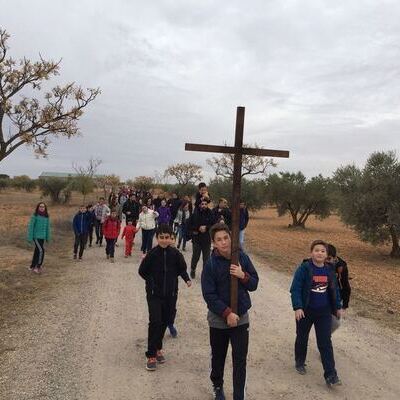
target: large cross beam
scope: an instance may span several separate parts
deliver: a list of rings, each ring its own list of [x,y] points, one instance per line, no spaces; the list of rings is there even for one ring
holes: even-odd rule
[[[195,151],[221,153],[227,153],[234,154],[233,186],[232,197],[232,225],[231,240],[232,244],[231,251],[231,263],[239,266],[239,249],[240,251],[239,238],[240,206],[241,190],[242,155],[246,155],[289,158],[289,151],[276,150],[252,148],[243,147],[243,135],[244,125],[245,107],[237,107],[235,138],[235,143],[234,147],[226,146],[220,146],[201,144],[185,143],[185,151]],[[230,306],[233,312],[237,314],[238,282],[237,278],[231,276],[231,302]]]

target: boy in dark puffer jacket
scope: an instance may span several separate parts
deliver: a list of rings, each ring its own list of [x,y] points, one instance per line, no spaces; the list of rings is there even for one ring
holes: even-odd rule
[[[139,274],[146,282],[146,292],[149,314],[148,339],[148,345],[146,353],[147,360],[146,367],[147,371],[155,371],[157,363],[165,363],[165,358],[162,352],[162,343],[165,332],[168,325],[173,318],[175,312],[176,298],[178,291],[178,277],[180,276],[186,283],[189,288],[192,284],[187,273],[187,266],[182,254],[177,249],[170,246],[171,240],[172,229],[169,225],[163,224],[158,227],[156,234],[158,245],[149,251],[142,261],[139,268]]]

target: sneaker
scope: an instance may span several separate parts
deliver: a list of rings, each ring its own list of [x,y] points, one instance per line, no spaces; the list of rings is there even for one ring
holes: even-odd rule
[[[171,337],[176,338],[178,335],[178,333],[175,327],[173,326],[175,325],[170,324],[172,325],[168,325],[168,328],[170,332]]]
[[[334,386],[340,386],[343,384],[337,375],[333,375],[333,376],[326,378],[326,383],[329,387]]]
[[[157,366],[157,359],[154,357],[149,357],[147,360],[146,366],[146,370],[151,371],[155,371]]]
[[[77,254],[74,254],[73,257],[74,260],[78,259],[77,258]]]
[[[79,256],[78,261],[82,261],[82,257],[80,257]]]
[[[89,244],[89,247],[92,247],[92,244]]]
[[[113,263],[115,262],[114,257],[110,257],[110,262]]]
[[[301,365],[296,365],[295,368],[297,372],[301,375],[305,375],[307,372],[305,366],[305,364]]]
[[[214,386],[213,388],[214,400],[225,400],[225,396],[224,394],[223,387],[216,387]]]
[[[108,259],[111,257],[107,254],[106,257]]]
[[[193,279],[195,279],[195,270],[191,270],[190,274],[190,278]]]
[[[128,255],[125,255],[124,258],[128,258]]]
[[[157,353],[156,357],[156,361],[161,364],[166,362],[165,356],[163,354],[161,350],[158,350]]]
[[[36,271],[37,274],[41,274],[42,272],[42,267],[38,267],[37,266]]]

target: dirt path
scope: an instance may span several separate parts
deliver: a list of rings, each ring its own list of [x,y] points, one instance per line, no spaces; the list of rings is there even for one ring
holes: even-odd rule
[[[166,336],[165,349],[168,362],[152,374],[144,370],[147,315],[144,292],[144,283],[137,273],[139,258],[138,252],[129,260],[122,258],[122,244],[117,250],[116,263],[111,264],[105,260],[104,249],[95,248],[87,250],[84,262],[71,264],[62,289],[52,290],[35,305],[30,305],[18,318],[18,323],[2,327],[0,362],[0,398],[10,400],[44,399],[123,400],[167,400],[210,399],[208,330],[205,318],[206,309],[201,296],[198,278],[192,288],[181,285],[176,325],[179,332],[177,340]],[[340,389],[328,390],[325,385],[313,334],[310,340],[310,348],[308,360],[309,372],[305,377],[296,374],[293,367],[292,353],[294,336],[294,322],[288,296],[289,278],[265,266],[266,260],[255,261],[260,277],[259,291],[253,294],[254,307],[251,314],[251,339],[248,368],[248,400],[271,399],[398,399],[400,391],[399,369],[400,363],[400,336],[377,326],[374,322],[357,317],[350,313],[341,329],[334,334],[334,343],[338,372],[344,384]],[[229,356],[226,380],[227,398],[231,398],[231,373]]]

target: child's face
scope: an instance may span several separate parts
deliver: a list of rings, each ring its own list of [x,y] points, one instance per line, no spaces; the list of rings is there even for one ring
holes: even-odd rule
[[[166,205],[166,201],[164,200],[161,201],[161,206],[165,207]]]
[[[327,251],[325,247],[325,246],[318,244],[319,245],[315,245],[311,252],[311,256],[313,261],[318,263],[321,264],[325,262],[327,257]]]
[[[80,212],[82,213],[86,212],[86,207],[80,207]]]
[[[207,187],[201,187],[199,191],[202,196],[207,194]]]
[[[132,221],[130,219],[127,224],[130,225],[132,225]]]
[[[243,209],[245,208],[245,203],[241,202],[240,204],[240,208]]]
[[[117,215],[117,213],[115,212],[111,212],[111,218],[116,219]]]
[[[170,243],[169,243],[171,247],[175,247],[175,237],[176,236],[172,235],[170,237]]]
[[[231,238],[229,234],[225,231],[218,231],[217,233],[216,231],[213,241],[213,245],[221,254],[225,255],[229,255],[231,251]]]
[[[157,238],[158,245],[163,248],[165,248],[169,246],[171,241],[171,235],[167,233],[162,233],[158,235]]]

